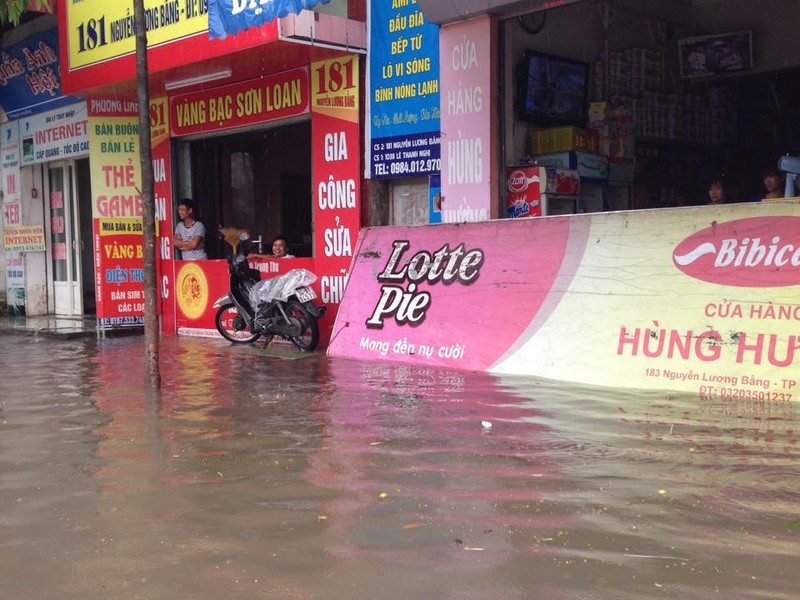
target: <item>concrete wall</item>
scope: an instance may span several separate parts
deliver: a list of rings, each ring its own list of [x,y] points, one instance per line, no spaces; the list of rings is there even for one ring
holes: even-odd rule
[[[52,303],[52,294],[48,287],[47,275],[49,270],[48,252],[27,252],[25,256],[25,286],[26,292],[25,306],[26,314],[32,316],[48,314],[54,310]],[[21,168],[21,179],[22,185],[21,198],[24,221],[26,225],[44,225],[47,247],[49,248],[50,229],[47,217],[47,207],[45,195],[45,187],[42,174],[44,165],[36,165]],[[32,197],[32,189],[37,189],[36,198]]]

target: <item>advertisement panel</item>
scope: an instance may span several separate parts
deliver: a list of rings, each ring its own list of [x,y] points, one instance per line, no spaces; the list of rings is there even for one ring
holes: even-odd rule
[[[345,298],[339,311],[328,353],[332,355],[531,376],[603,386],[686,391],[721,400],[797,401],[800,358],[800,335],[792,328],[800,319],[800,199],[777,202],[671,209],[667,211],[635,211],[430,227],[364,229],[360,235]]]
[[[311,64],[312,156],[313,176],[315,272],[320,278],[321,301],[328,307],[328,315],[323,323],[327,325],[321,333],[322,343],[327,341],[332,321],[343,293],[360,222],[360,163],[359,112],[359,64],[356,56],[351,55]]]
[[[441,56],[446,57],[441,66],[441,86],[449,92],[442,104],[441,127],[443,143],[441,150],[442,162],[441,180],[443,200],[441,217],[443,223],[484,221],[497,216],[492,214],[498,193],[491,162],[495,140],[496,119],[492,117],[494,110],[493,89],[494,68],[492,60],[495,50],[492,41],[494,26],[488,16],[449,25],[440,32]]]
[[[114,99],[91,99],[88,123],[91,157],[90,163],[91,179],[97,321],[100,327],[138,325],[144,324],[144,289],[142,207],[137,103],[132,101],[125,102]]]
[[[79,99],[62,95],[59,70],[58,37],[57,28],[29,35],[23,42],[4,48],[0,65],[0,92],[3,104],[0,108],[0,113],[4,111],[9,121],[35,113],[53,109],[63,105],[75,103]]]
[[[87,131],[87,111],[86,102],[82,101],[76,104],[24,118],[19,123],[19,132],[22,150],[21,161],[22,166],[83,156],[89,152],[89,141]]]
[[[367,120],[368,128],[367,178],[386,178],[438,174],[441,167],[440,150],[439,30],[438,26],[428,23],[415,2],[369,2],[369,30],[368,83],[369,95]]]
[[[179,136],[227,129],[272,121],[309,113],[309,101],[308,70],[304,67],[253,80],[202,91],[174,96],[171,100],[170,120],[173,135]]]

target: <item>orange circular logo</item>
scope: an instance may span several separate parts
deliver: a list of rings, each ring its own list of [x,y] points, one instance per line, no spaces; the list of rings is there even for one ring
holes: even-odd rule
[[[193,319],[199,318],[204,312],[207,306],[209,293],[206,277],[202,270],[197,264],[191,263],[187,263],[180,270],[177,277],[177,299],[179,307],[186,317]]]

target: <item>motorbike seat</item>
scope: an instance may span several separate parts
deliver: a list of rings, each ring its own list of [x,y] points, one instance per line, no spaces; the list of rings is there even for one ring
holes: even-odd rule
[[[238,285],[233,287],[231,291],[235,298],[238,304],[246,309],[250,317],[253,317],[255,313],[250,302],[250,289],[252,286],[246,283],[241,283]]]

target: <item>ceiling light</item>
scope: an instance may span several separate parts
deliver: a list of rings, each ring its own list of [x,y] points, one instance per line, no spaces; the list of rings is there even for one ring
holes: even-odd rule
[[[187,87],[231,77],[232,73],[231,69],[227,68],[222,70],[183,79],[168,81],[165,84],[165,89],[170,90]]]

